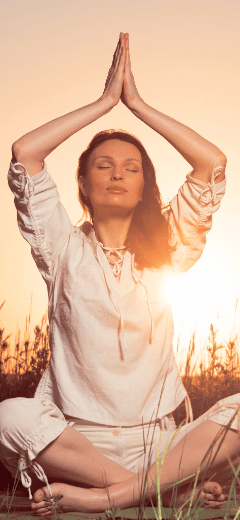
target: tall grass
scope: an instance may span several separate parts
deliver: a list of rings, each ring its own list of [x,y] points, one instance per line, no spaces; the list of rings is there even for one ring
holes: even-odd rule
[[[217,342],[217,331],[210,323],[209,337],[202,354],[202,359],[196,358],[196,342],[195,333],[193,332],[184,362],[179,362],[179,366],[183,383],[189,394],[193,409],[194,419],[198,417],[212,406],[219,400],[230,395],[240,392],[240,367],[237,336],[225,343]],[[14,346],[10,344],[10,335],[5,333],[5,329],[0,327],[0,401],[12,397],[20,396],[32,398],[40,379],[44,372],[50,359],[49,336],[49,327],[46,313],[42,318],[40,325],[36,325],[31,334],[30,327],[31,311],[26,320],[26,326],[22,339],[19,329],[15,336]],[[182,406],[175,412],[175,419],[179,425],[182,419]],[[209,357],[206,362],[206,352]]]
[[[196,359],[196,342],[195,333],[193,333],[187,352],[185,362],[181,363],[180,370],[183,383],[189,395],[192,404],[194,419],[199,417],[219,400],[230,395],[240,392],[240,371],[238,345],[237,336],[225,343],[219,343],[217,339],[217,332],[211,323],[209,331],[209,336],[202,354],[202,359]],[[10,344],[10,335],[6,334],[4,328],[0,328],[0,401],[12,397],[33,397],[39,381],[47,366],[50,357],[49,340],[49,328],[46,314],[42,319],[40,325],[36,325],[32,333],[30,329],[30,313],[26,320],[25,331],[22,338],[19,330],[15,336],[14,346]],[[198,518],[199,505],[197,503],[192,509],[192,502],[190,497],[181,507],[175,507],[173,502],[172,518],[181,520]],[[237,498],[240,487],[239,468],[232,468],[232,475],[229,481],[230,499],[234,499],[235,509],[237,506]],[[157,480],[157,490],[158,504],[154,514],[157,520],[162,519],[161,499],[159,489],[160,470],[163,460],[159,460],[159,476]],[[173,414],[178,427],[185,418],[185,407],[181,405]],[[145,518],[145,508],[141,505],[138,512],[138,518]],[[110,509],[106,518],[120,516]],[[236,520],[240,515],[240,510],[234,513]],[[197,476],[193,481],[193,486],[196,485]],[[16,484],[12,490],[16,493]],[[225,518],[229,518],[229,512]],[[163,457],[167,456],[164,451]],[[144,488],[146,492],[146,484]]]
[[[5,335],[5,329],[0,327],[0,402],[5,399],[19,396],[26,397],[33,397],[37,386],[47,366],[50,357],[49,338],[49,326],[47,320],[47,314],[43,315],[40,325],[36,325],[33,332],[33,339],[31,339],[30,322],[30,313],[26,320],[26,325],[24,334],[22,339],[19,329],[15,336],[15,341],[13,347],[10,343],[10,335]],[[2,303],[0,311],[3,305]]]

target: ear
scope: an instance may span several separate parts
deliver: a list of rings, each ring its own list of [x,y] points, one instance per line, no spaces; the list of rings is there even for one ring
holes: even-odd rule
[[[80,175],[78,182],[80,189],[84,196],[87,197],[86,182],[84,181],[86,181],[85,177],[81,176]]]

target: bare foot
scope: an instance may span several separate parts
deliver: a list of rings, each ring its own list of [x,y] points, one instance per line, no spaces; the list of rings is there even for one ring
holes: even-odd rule
[[[33,501],[31,505],[32,510],[39,516],[49,516],[60,511],[58,510],[63,506],[62,501],[60,506],[60,501],[63,497],[62,491],[65,491],[61,488],[65,485],[63,484],[51,484],[52,495],[51,496],[47,487],[41,488],[36,491],[33,496]]]
[[[196,486],[193,500],[192,504],[196,503],[199,505],[204,505],[205,507],[218,508],[226,501],[225,496],[222,492],[221,486],[216,482],[208,481],[210,482],[205,482],[201,487],[200,485]],[[162,502],[165,507],[171,506],[172,505],[181,506],[186,503],[186,507],[188,507],[192,496],[192,488],[189,489],[189,485],[184,485],[186,486],[181,486],[174,497],[174,491],[168,491],[162,494]]]
[[[63,509],[69,512],[76,511],[86,513],[99,513],[111,508],[106,490],[98,488],[91,488],[89,489],[77,487],[62,483],[51,483],[52,496],[50,495],[47,487],[40,488],[34,494],[33,501],[31,505],[32,510],[39,516],[44,517],[50,516],[54,513],[59,513]],[[202,487],[200,492],[200,486],[196,487],[193,503],[203,504],[208,507],[217,508],[221,506],[225,500],[225,496],[222,492],[221,486],[215,482],[206,482]],[[180,506],[184,504],[189,505],[192,494],[191,488],[189,491],[189,486],[181,486],[181,492],[178,492],[175,500],[172,490],[162,494],[162,502],[164,506],[172,506],[170,505]],[[128,503],[122,507],[131,507]]]
[[[81,512],[90,512],[92,513],[105,511],[110,507],[105,490],[90,488],[90,489],[72,486],[64,483],[54,483],[50,485],[52,496],[50,494],[47,487],[39,488],[34,494],[31,506],[32,510],[39,516],[44,517],[50,516],[55,513],[76,511]],[[98,505],[101,504],[102,508]]]

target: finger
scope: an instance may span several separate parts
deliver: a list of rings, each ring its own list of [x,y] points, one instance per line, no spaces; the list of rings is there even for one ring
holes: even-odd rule
[[[125,60],[125,51],[124,40],[124,36],[121,32],[122,36],[120,44],[122,46],[120,47],[118,56],[117,57],[113,71],[115,74],[118,69],[119,65],[119,64],[121,60],[123,57],[123,55]]]
[[[125,54],[124,39],[124,35],[125,34],[121,33],[121,37],[118,43],[118,46],[115,52],[114,58],[111,66],[109,70],[107,78],[105,84],[104,93],[108,87],[109,89],[115,77],[118,75],[118,80],[120,79],[119,77],[123,76],[123,72],[125,63]]]
[[[108,84],[112,75],[113,75],[115,67],[116,67],[116,63],[118,63],[119,57],[121,50],[121,43],[120,38],[117,45],[117,46],[114,53],[112,63],[110,68],[108,72],[107,78],[105,84],[105,89]]]
[[[119,55],[120,51],[121,53],[121,50],[124,46],[124,33],[121,32],[120,35],[118,43],[116,50],[117,52],[116,51],[116,56]]]
[[[126,50],[124,44],[123,42],[123,47],[122,45],[120,56],[119,54],[118,66],[117,68],[119,68],[121,64],[122,65],[124,66],[125,62],[126,54]]]
[[[114,53],[112,63],[110,69],[115,66],[116,61],[118,57],[119,53],[121,49],[122,35],[124,33],[120,33],[119,39]]]
[[[126,57],[126,71],[131,71],[131,65],[130,56],[129,41],[129,37],[128,33],[126,33],[125,38]]]
[[[120,51],[121,49],[121,42],[119,39],[119,41],[116,48],[114,53],[112,62],[111,67],[114,67]]]
[[[118,43],[113,59],[112,64],[109,70],[108,76],[107,80],[112,74],[112,77],[115,73],[118,67],[121,56],[122,50],[122,36]]]
[[[125,33],[124,37],[125,35],[125,47],[128,51],[129,47],[129,33]]]
[[[121,53],[117,62],[114,70],[110,79],[109,80],[109,85],[113,82],[116,77],[117,81],[121,80],[123,83],[123,76],[125,64],[125,51],[124,47],[121,51]]]

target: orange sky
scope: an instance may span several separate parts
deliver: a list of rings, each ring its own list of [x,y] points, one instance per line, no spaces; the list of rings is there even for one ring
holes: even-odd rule
[[[12,194],[7,185],[6,178],[12,142],[28,131],[54,118],[95,100],[101,95],[120,30],[130,33],[132,67],[139,92],[145,101],[161,111],[188,125],[222,149],[228,158],[227,174],[228,178],[227,192],[220,210],[214,217],[214,223],[203,256],[184,278],[175,283],[174,310],[177,335],[182,326],[189,332],[196,325],[202,338],[207,335],[211,318],[216,323],[219,314],[220,337],[228,339],[233,323],[235,302],[240,293],[240,210],[239,197],[240,193],[239,166],[240,162],[239,129],[240,113],[239,92],[240,34],[239,30],[240,4],[238,0],[150,0],[146,1],[122,0],[12,0],[1,4],[1,87],[1,171],[0,210],[1,214],[0,303],[7,300],[1,312],[1,326],[6,327],[6,332],[15,334],[17,323],[23,329],[33,292],[32,323],[33,327],[39,321],[47,306],[46,289],[31,257],[29,247],[18,232]],[[72,137],[46,159],[47,166],[58,186],[62,201],[74,224],[79,220],[80,213],[74,176],[79,155],[94,133],[104,128],[122,128],[135,134],[143,141],[156,167],[161,192],[164,200],[171,200],[191,168],[169,144],[133,116],[123,105],[118,105],[113,111]],[[239,308],[235,317],[234,334],[240,330]]]

